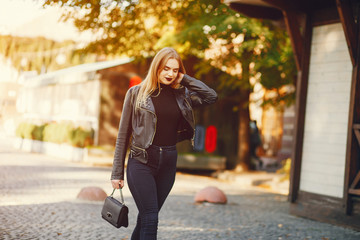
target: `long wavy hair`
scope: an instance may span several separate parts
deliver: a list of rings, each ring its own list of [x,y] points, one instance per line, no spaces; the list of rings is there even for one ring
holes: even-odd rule
[[[179,72],[184,74],[186,73],[181,59],[179,55],[175,49],[169,47],[165,47],[158,52],[153,59],[146,77],[140,86],[139,92],[136,101],[136,107],[140,107],[141,104],[145,102],[148,97],[157,89],[160,89],[160,83],[159,78],[160,72],[164,69],[166,64],[169,59],[174,59],[178,61],[179,65]],[[174,88],[180,87],[174,83],[170,84]]]

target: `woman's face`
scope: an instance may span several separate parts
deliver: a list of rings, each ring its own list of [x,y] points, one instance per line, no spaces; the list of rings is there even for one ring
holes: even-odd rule
[[[178,75],[179,67],[179,63],[176,59],[170,58],[166,63],[164,67],[161,71],[159,75],[159,79],[160,83],[167,85],[169,85],[175,81]]]

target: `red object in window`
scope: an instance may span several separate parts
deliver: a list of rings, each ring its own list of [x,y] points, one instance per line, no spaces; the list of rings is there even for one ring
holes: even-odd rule
[[[129,83],[129,88],[131,88],[133,86],[140,84],[142,80],[139,76],[135,75],[136,76],[131,77]]]
[[[205,150],[210,153],[214,152],[216,150],[217,140],[217,131],[216,127],[212,125],[213,126],[209,126],[206,131],[205,144]]]

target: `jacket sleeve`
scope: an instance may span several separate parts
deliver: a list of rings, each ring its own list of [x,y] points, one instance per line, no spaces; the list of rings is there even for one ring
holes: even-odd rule
[[[192,105],[193,107],[197,107],[203,105],[207,105],[212,104],[216,102],[218,97],[216,92],[211,88],[201,81],[189,76],[189,75],[185,74],[181,82],[181,85],[185,86],[190,92],[190,96]]]
[[[124,103],[120,121],[118,134],[116,142],[112,173],[111,180],[118,179],[124,180],[124,166],[126,154],[128,148],[130,137],[132,133],[132,120],[133,106],[134,108],[132,89],[130,89],[126,92]]]

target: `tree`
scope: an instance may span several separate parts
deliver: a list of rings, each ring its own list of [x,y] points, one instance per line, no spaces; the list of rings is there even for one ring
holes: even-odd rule
[[[187,40],[186,36],[190,35],[195,39],[203,39],[196,42],[199,44],[190,44],[195,48],[205,52],[204,58],[207,59],[211,66],[218,68],[232,76],[221,82],[220,88],[228,97],[235,98],[238,103],[237,109],[239,118],[238,137],[238,168],[248,170],[250,165],[249,146],[250,139],[249,124],[250,117],[248,104],[249,102],[249,96],[252,90],[252,86],[250,83],[250,78],[261,80],[256,69],[268,63],[270,55],[266,52],[273,52],[273,49],[280,46],[271,44],[276,33],[270,23],[244,17],[228,8],[228,7],[214,0],[212,5],[201,4],[199,8],[200,14],[197,13],[189,17],[194,20],[187,23],[188,25],[179,37],[185,45]],[[271,74],[267,79],[272,78],[272,82],[279,77],[275,74]],[[270,83],[268,86],[273,87]]]
[[[247,18],[233,11],[219,0],[180,1],[168,0],[157,1],[147,0],[123,0],[113,1],[109,0],[95,1],[73,0],[46,0],[43,5],[60,5],[68,10],[64,20],[72,18],[80,31],[89,29],[100,35],[97,40],[89,44],[85,51],[118,55],[124,55],[136,57],[146,57],[153,56],[157,50],[165,46],[174,46],[182,56],[192,55],[204,60],[196,66],[199,74],[204,74],[215,70],[219,75],[218,90],[222,98],[230,98],[238,103],[239,127],[238,166],[245,170],[249,168],[249,110],[248,105],[249,95],[252,90],[250,79],[263,82],[265,87],[271,89],[279,89],[283,85],[294,81],[294,68],[290,69],[292,60],[291,47],[284,30],[279,29],[271,25],[271,23]],[[283,54],[285,48],[288,54]]]

